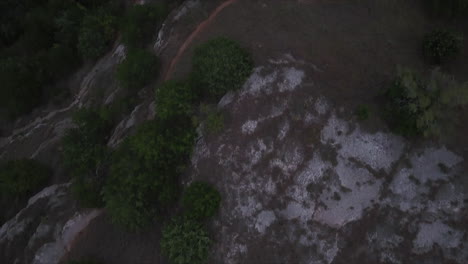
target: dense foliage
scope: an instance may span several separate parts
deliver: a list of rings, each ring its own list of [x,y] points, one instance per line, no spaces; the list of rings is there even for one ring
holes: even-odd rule
[[[148,225],[152,219],[176,200],[178,189],[178,176],[184,167],[191,152],[195,134],[189,117],[170,123],[158,119],[144,124],[138,129],[137,133],[126,140],[117,150],[112,163],[109,180],[103,192],[107,208],[114,222],[131,230],[138,230]]]
[[[243,49],[240,45],[233,41],[223,37],[219,37],[205,43],[196,48],[193,61],[192,84],[205,96],[217,100],[227,92],[241,88],[243,84],[252,72],[253,66],[253,62],[251,57],[247,51]]]
[[[143,47],[156,33],[158,25],[162,23],[167,14],[167,10],[164,4],[147,4],[143,5],[134,5],[128,9],[123,21],[122,28],[122,40],[127,48]]]
[[[0,226],[5,221],[13,216],[23,205],[22,205],[30,196],[44,188],[52,175],[52,170],[46,166],[34,160],[26,159],[21,159],[2,162],[0,164],[0,209]]]
[[[439,64],[456,55],[460,52],[461,46],[462,38],[455,34],[451,32],[444,30],[435,30],[425,36],[423,44],[423,49],[424,55],[428,61],[435,62],[433,63]]]
[[[187,211],[188,216],[197,220],[203,220],[211,217],[215,215],[219,207],[221,201],[221,197],[218,191],[213,187],[209,184],[204,182],[194,182],[185,190],[182,199],[183,205]]]
[[[431,76],[428,80],[424,80],[409,69],[400,69],[397,77],[392,86],[386,92],[387,103],[386,107],[387,113],[387,118],[391,126],[399,133],[406,136],[432,136],[439,135],[445,125],[441,124],[450,120],[455,116],[451,110],[457,107],[468,103],[468,83],[463,84],[459,84],[451,77],[443,74],[436,70],[432,72]]]
[[[86,59],[96,59],[104,54],[108,49],[116,36],[117,22],[116,18],[102,9],[100,9],[84,17],[81,29],[79,33],[78,42],[78,48],[82,56]]]
[[[48,167],[34,160],[26,159],[21,159],[19,160],[13,160],[0,164],[0,187],[1,195],[11,198],[19,198],[30,195],[35,192],[44,187],[44,186],[48,181],[51,176],[52,172]]]
[[[187,116],[192,114],[193,110],[193,106],[194,96],[191,88],[189,84],[185,82],[175,81],[168,81],[156,89],[155,95],[156,111],[159,118],[166,120],[176,119],[181,116]]]
[[[142,49],[137,49],[129,51],[124,61],[118,66],[117,71],[117,78],[121,86],[127,89],[135,91],[141,89],[157,76],[158,70],[158,61],[156,56],[150,52]]]
[[[104,166],[106,162],[107,154],[107,146],[106,148],[107,139],[110,129],[110,124],[106,120],[102,119],[96,111],[88,109],[81,109],[76,112],[73,117],[73,122],[77,126],[66,131],[62,141],[63,151],[63,161],[66,167],[72,171],[74,179],[72,188],[73,192],[84,207],[100,207],[103,205],[100,196],[100,191],[104,183]]]
[[[208,236],[208,234],[203,225],[195,221],[187,219],[178,219],[163,228],[161,244],[162,253],[169,258],[171,264],[201,264],[206,263],[210,247],[212,243],[211,239]]]
[[[66,77],[81,63],[78,48],[86,54],[95,54],[95,50],[102,50],[102,41],[108,43],[111,34],[107,34],[109,26],[110,11],[103,16],[103,12],[97,10],[117,10],[122,1],[91,1],[57,0],[5,0],[0,2],[0,84],[0,113],[5,117],[13,119],[21,115],[28,113],[43,102],[48,101],[51,97],[63,95],[68,92],[54,84],[59,80]]]

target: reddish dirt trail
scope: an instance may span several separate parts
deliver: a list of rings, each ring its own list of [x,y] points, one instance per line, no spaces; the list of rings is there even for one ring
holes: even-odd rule
[[[227,7],[236,2],[238,1],[236,0],[228,0],[219,6],[218,6],[208,18],[197,26],[197,27],[184,42],[179,49],[176,55],[172,60],[168,69],[164,75],[164,80],[169,80],[174,70],[175,65],[176,65],[187,48],[193,41],[198,35],[200,33],[216,18],[219,13]]]

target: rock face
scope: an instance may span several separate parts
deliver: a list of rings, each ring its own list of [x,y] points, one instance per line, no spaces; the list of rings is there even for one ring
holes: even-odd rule
[[[328,100],[313,92],[315,85],[305,73],[305,66],[318,70],[318,66],[305,65],[288,55],[278,60],[271,60],[269,64],[257,68],[240,92],[227,94],[218,105],[229,117],[224,134],[199,137],[192,160],[193,178],[206,180],[216,185],[224,196],[219,217],[215,222],[216,241],[212,263],[347,263],[351,260],[373,261],[373,263],[428,263],[450,261],[454,263],[468,263],[468,248],[466,232],[467,211],[465,190],[462,184],[461,165],[464,159],[442,146],[411,147],[403,138],[389,133],[369,133],[342,111],[337,111]]]
[[[85,211],[78,211],[76,204],[69,192],[69,184],[49,186],[28,200],[28,205],[18,213],[15,217],[4,224],[0,230],[0,257],[2,263],[23,264],[21,263],[46,264],[51,264],[58,263],[65,253],[70,250],[70,246],[75,238],[88,223],[101,213],[97,210]]]

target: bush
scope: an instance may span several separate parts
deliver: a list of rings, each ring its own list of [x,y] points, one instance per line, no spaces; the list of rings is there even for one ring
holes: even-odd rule
[[[113,222],[130,230],[141,230],[150,224],[153,218],[163,211],[176,200],[178,187],[178,174],[185,168],[185,164],[191,152],[195,134],[189,118],[185,120],[181,120],[181,124],[170,125],[159,120],[152,121],[140,126],[136,134],[127,139],[117,150],[113,159],[109,179],[104,189],[103,193],[106,206],[112,218]]]
[[[106,144],[108,136],[111,126],[107,121],[102,119],[96,111],[88,109],[81,109],[74,113],[73,118],[76,127],[66,131],[62,140],[63,152],[63,161],[66,167],[71,169],[74,179],[72,189],[74,195],[80,202],[81,206],[93,208],[102,207],[103,203],[100,197],[100,192],[104,183],[105,174],[103,171],[107,160],[108,152]]]
[[[127,13],[125,16],[122,27],[122,41],[126,46],[128,48],[143,47],[155,34],[158,27],[163,21],[167,13],[165,5],[161,4],[147,4],[143,5],[134,5],[128,9]]]
[[[423,45],[423,49],[424,55],[428,61],[435,62],[433,63],[439,64],[456,55],[460,52],[461,46],[462,38],[451,32],[444,30],[436,30],[425,36]]]
[[[0,191],[1,195],[13,200],[26,198],[41,189],[46,185],[52,174],[52,170],[46,166],[34,160],[26,159],[21,159],[19,160],[14,160],[3,162],[0,166]]]
[[[192,114],[193,110],[192,102],[194,98],[193,93],[189,84],[185,82],[172,81],[168,81],[156,89],[155,98],[156,108],[156,112],[159,118],[166,120],[170,120],[176,118],[180,116],[187,116]]]
[[[121,86],[125,88],[130,90],[135,91],[142,88],[146,85],[157,76],[158,66],[158,61],[156,56],[150,52],[141,49],[129,51],[125,60],[118,66],[117,71],[117,78]]]
[[[195,221],[186,219],[178,219],[163,228],[161,243],[161,249],[163,254],[168,257],[169,261],[174,264],[199,264],[206,263],[208,256],[210,247],[212,243],[211,239],[208,237],[208,233],[202,225]]]
[[[116,26],[117,22],[115,17],[101,9],[88,14],[84,17],[78,37],[78,49],[83,57],[84,58],[93,60],[98,58],[104,54],[109,48],[116,36]]]
[[[391,88],[386,91],[387,105],[386,104],[387,119],[396,132],[406,136],[435,136],[439,135],[442,129],[447,127],[446,123],[442,126],[442,122],[446,122],[455,116],[451,110],[459,106],[468,104],[468,83],[459,85],[452,77],[443,74],[436,70],[432,72],[430,79],[424,80],[408,69],[399,69],[398,75]]]
[[[196,48],[193,60],[193,64],[192,81],[196,88],[201,90],[204,95],[215,100],[217,100],[227,92],[231,90],[235,90],[241,88],[243,84],[252,72],[253,68],[253,62],[248,52],[242,48],[235,42],[224,37],[220,37],[209,41]]]
[[[67,264],[101,264],[103,263],[98,261],[87,259],[83,259],[85,260],[78,260],[80,261],[76,260],[67,262]]]
[[[221,197],[219,193],[215,188],[208,184],[204,182],[193,182],[185,191],[182,200],[184,207],[187,211],[188,216],[197,220],[203,220],[211,217],[215,215],[219,207],[221,201]]]

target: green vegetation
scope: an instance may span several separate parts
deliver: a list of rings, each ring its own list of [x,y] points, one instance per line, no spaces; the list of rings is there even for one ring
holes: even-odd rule
[[[193,114],[193,106],[194,96],[190,86],[187,82],[173,81],[168,81],[164,83],[164,84],[157,88],[155,94],[156,112],[159,118],[166,120],[176,119],[180,116],[187,116]]]
[[[34,160],[26,159],[21,159],[19,160],[13,160],[1,163],[0,165],[0,187],[1,195],[13,200],[22,198],[30,195],[44,187],[47,183],[52,173],[51,169],[40,163]]]
[[[149,225],[153,218],[163,211],[177,199],[178,187],[178,176],[184,168],[192,149],[195,133],[189,117],[170,123],[159,120],[151,121],[141,126],[136,134],[126,140],[115,153],[111,167],[109,180],[103,191],[106,206],[114,222],[130,230],[139,230]]]
[[[208,184],[204,182],[193,182],[185,191],[182,200],[184,208],[186,208],[187,212],[186,214],[190,217],[197,220],[201,220],[209,218],[215,215],[219,207],[221,201],[221,197],[219,193],[215,188]]]
[[[169,258],[171,264],[205,264],[208,257],[209,249],[212,243],[211,239],[208,236],[208,234],[203,225],[195,221],[187,219],[178,219],[163,228],[161,244],[162,253]]]
[[[409,137],[422,135],[427,137],[439,135],[443,127],[448,126],[444,123],[449,121],[455,117],[452,110],[457,107],[468,104],[468,83],[462,84],[457,83],[452,77],[443,74],[437,70],[433,71],[429,79],[425,81],[409,69],[399,69],[398,75],[392,86],[386,92],[387,103],[386,107],[387,115],[387,119],[396,132]]]
[[[103,47],[108,48],[115,35],[115,18],[110,14],[120,9],[121,1],[85,1],[63,0],[40,0],[36,1],[26,0],[5,0],[0,2],[0,84],[0,114],[10,119],[29,113],[40,104],[49,100],[53,97],[60,97],[68,92],[54,84],[59,80],[65,78],[81,64],[79,49],[86,56],[94,56],[98,53],[103,51]],[[110,12],[98,11],[100,10],[110,10]]]
[[[223,112],[219,111],[213,106],[202,104],[200,108],[202,116],[203,116],[204,120],[204,126],[203,128],[205,133],[212,134],[217,134],[221,132],[224,128],[224,116]]]
[[[74,114],[73,119],[76,127],[67,130],[63,138],[62,144],[63,148],[63,161],[66,167],[70,169],[74,178],[72,189],[77,198],[83,207],[102,207],[103,203],[100,197],[100,192],[104,183],[105,174],[104,172],[107,161],[108,151],[106,146],[108,134],[111,127],[108,121],[101,118],[98,112],[88,109],[80,109]]]
[[[432,13],[437,16],[452,18],[463,16],[467,14],[468,14],[468,0],[427,0],[426,2],[428,5]]]
[[[434,63],[439,64],[453,57],[459,53],[461,48],[462,38],[456,34],[445,30],[434,30],[434,31],[426,35],[424,39],[423,46],[423,50],[425,58],[429,61]]]
[[[83,58],[93,60],[103,55],[109,48],[116,36],[117,30],[117,21],[115,17],[102,9],[100,9],[84,17],[78,39],[78,48]]]
[[[239,89],[250,75],[253,69],[253,62],[251,57],[247,51],[243,49],[240,45],[233,41],[223,37],[219,37],[205,43],[196,48],[193,60],[192,83],[196,89],[206,97],[216,100],[223,96],[226,92]]]
[[[5,221],[13,216],[23,205],[30,196],[44,188],[48,182],[52,175],[52,170],[46,166],[34,160],[26,159],[21,159],[19,160],[15,160],[5,161],[0,163],[0,209],[0,225]]]
[[[368,119],[370,115],[370,110],[368,106],[366,105],[359,105],[356,110],[355,113],[355,114],[360,121],[364,121]]]
[[[117,78],[121,86],[132,91],[137,91],[142,88],[146,85],[157,76],[158,70],[158,61],[156,56],[150,52],[140,49],[129,51],[124,61],[118,66],[117,71]]]
[[[154,35],[157,30],[157,25],[162,23],[167,14],[167,10],[165,4],[146,4],[144,5],[134,5],[128,9],[121,27],[122,29],[122,41],[128,48],[143,47]]]

